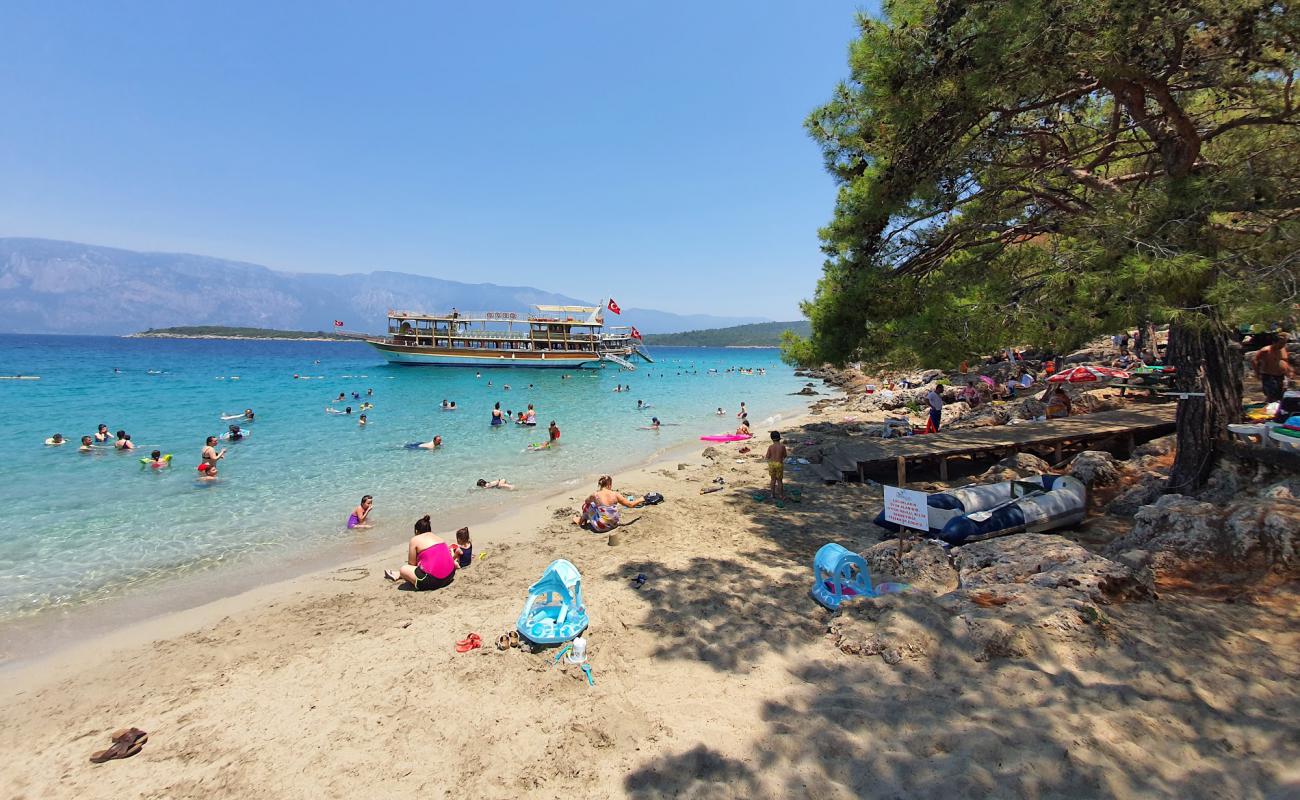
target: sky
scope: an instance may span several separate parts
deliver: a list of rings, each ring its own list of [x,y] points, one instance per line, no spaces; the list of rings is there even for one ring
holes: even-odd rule
[[[33,236],[142,250],[187,252],[246,261],[288,271],[345,273],[392,270],[466,281],[530,285],[583,298],[613,294],[623,306],[794,319],[822,271],[816,230],[830,220],[836,190],[801,123],[844,76],[857,13],[876,4],[833,0],[790,2],[293,3],[58,3],[9,1],[0,14],[0,236]]]

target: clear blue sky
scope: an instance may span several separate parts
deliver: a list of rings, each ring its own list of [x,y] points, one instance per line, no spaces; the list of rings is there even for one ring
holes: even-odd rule
[[[279,269],[320,272],[405,271],[463,280],[527,284],[583,297],[612,293],[623,305],[795,319],[798,300],[810,296],[822,265],[815,231],[830,218],[835,189],[801,123],[844,74],[856,11],[875,2],[606,2],[582,3],[92,3],[6,2],[0,18],[0,235],[58,238],[145,250],[175,250],[257,262]]]

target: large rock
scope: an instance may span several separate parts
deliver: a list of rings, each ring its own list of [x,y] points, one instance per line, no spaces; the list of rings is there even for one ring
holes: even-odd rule
[[[874,582],[898,582],[907,583],[918,589],[934,594],[943,594],[958,587],[957,573],[949,563],[947,551],[941,546],[922,540],[912,541],[900,558],[897,540],[888,540],[869,548],[861,554],[867,562]]]
[[[1155,503],[1138,509],[1132,531],[1112,542],[1106,550],[1110,555],[1139,549],[1150,554],[1150,567],[1157,581],[1206,585],[1254,582],[1275,574],[1290,577],[1300,575],[1296,554],[1296,538],[1300,533],[1300,501],[1281,497],[1245,498],[1232,503],[1225,508],[1181,495],[1163,495]]]
[[[1165,476],[1157,474],[1149,474],[1139,479],[1138,483],[1124,490],[1111,501],[1106,509],[1110,514],[1126,517],[1133,517],[1141,507],[1154,503],[1159,499],[1163,492],[1166,480]]]
[[[1176,437],[1174,433],[1154,439],[1139,446],[1134,450],[1134,456],[1168,456],[1173,454],[1176,449]]]
[[[963,590],[969,594],[983,590],[991,591],[1005,598],[1022,597],[1040,590],[1062,591],[1094,603],[1106,604],[1115,601],[1139,598],[1150,594],[1150,587],[1131,568],[1092,552],[1064,538],[1049,534],[1021,533],[969,544],[956,549],[954,558]]]
[[[1120,471],[1114,457],[1103,451],[1094,451],[1088,450],[1080,453],[1072,460],[1067,469],[1067,473],[1077,478],[1089,487],[1113,484],[1120,479]]]
[[[1002,459],[992,466],[979,476],[978,481],[982,483],[989,483],[1020,479],[1051,473],[1051,465],[1041,458],[1030,453],[1015,453]]]

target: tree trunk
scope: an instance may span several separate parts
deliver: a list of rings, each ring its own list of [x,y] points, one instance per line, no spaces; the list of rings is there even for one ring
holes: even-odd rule
[[[1240,349],[1230,341],[1227,328],[1215,317],[1200,316],[1171,324],[1166,364],[1176,367],[1175,390],[1182,392],[1203,392],[1205,397],[1192,397],[1179,401],[1177,416],[1177,447],[1176,456],[1166,491],[1170,493],[1189,494],[1204,485],[1218,456],[1218,443],[1227,439],[1226,425],[1240,420],[1242,411],[1242,365]]]

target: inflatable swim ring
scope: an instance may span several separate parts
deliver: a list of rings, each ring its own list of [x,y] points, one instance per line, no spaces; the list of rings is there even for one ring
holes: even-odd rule
[[[145,466],[150,466],[155,469],[157,469],[169,466],[172,459],[172,454],[166,454],[161,457],[160,461],[156,463],[149,457],[143,457],[139,459],[141,464]]]
[[[707,435],[698,437],[701,441],[718,442],[726,443],[747,440],[753,438],[752,435],[726,434],[721,434],[717,435]]]

